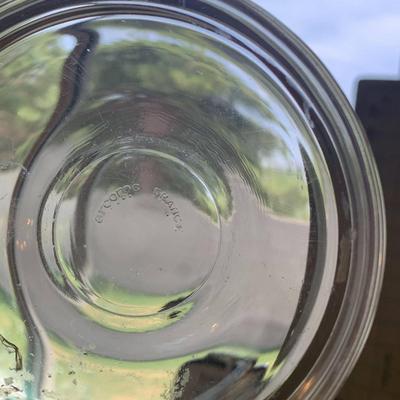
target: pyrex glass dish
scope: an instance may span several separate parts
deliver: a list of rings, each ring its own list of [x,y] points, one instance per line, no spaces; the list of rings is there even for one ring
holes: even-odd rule
[[[374,314],[381,282],[384,253],[384,215],[380,186],[372,157],[356,118],[339,89],[313,54],[274,18],[248,1],[195,0],[195,1],[9,1],[0,6],[0,208],[1,255],[0,352],[1,394],[7,398],[42,399],[328,399],[332,397],[353,365],[365,341]]]

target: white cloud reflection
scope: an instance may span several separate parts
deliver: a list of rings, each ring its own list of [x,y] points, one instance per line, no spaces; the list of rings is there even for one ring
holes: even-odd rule
[[[325,64],[334,76],[350,100],[355,101],[355,86],[359,78],[374,77],[395,79],[399,77],[400,51],[400,0],[395,0],[253,0],[283,22],[307,43]]]

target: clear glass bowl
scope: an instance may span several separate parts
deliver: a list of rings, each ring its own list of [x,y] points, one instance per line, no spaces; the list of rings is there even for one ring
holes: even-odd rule
[[[4,382],[0,394],[11,399],[150,399],[330,399],[348,374],[365,342],[375,310],[382,279],[385,243],[383,202],[376,169],[360,125],[334,81],[316,58],[298,39],[265,11],[246,1],[199,0],[193,1],[6,1],[0,8],[0,238],[3,250],[0,256],[0,373]]]

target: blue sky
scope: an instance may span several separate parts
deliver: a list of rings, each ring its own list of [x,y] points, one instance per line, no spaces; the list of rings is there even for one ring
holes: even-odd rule
[[[382,78],[399,79],[400,75],[400,0],[257,0],[253,0],[283,22],[309,45],[329,69],[351,101],[355,99],[355,89],[358,79],[369,77],[373,78],[378,77]]]

